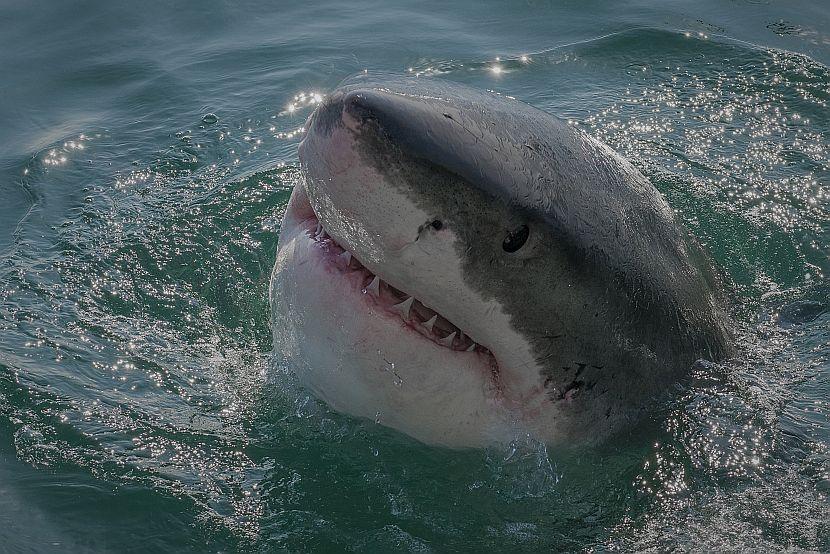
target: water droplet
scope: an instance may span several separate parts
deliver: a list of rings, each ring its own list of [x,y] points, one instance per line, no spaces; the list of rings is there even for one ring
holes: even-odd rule
[[[378,424],[380,423],[381,419],[381,412],[379,411],[377,411],[375,415],[375,423]]]
[[[206,125],[211,125],[217,122],[218,122],[218,118],[215,114],[211,113],[209,113],[204,115],[202,119],[203,123],[208,124]]]

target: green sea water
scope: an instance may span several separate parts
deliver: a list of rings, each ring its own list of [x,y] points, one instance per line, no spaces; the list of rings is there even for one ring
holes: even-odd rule
[[[672,550],[830,550],[830,33],[830,5],[823,1],[585,2],[230,2],[0,2],[0,552],[322,552]],[[303,390],[272,353],[267,291],[282,214],[298,173],[296,149],[305,119],[321,97],[343,80],[365,71],[452,80],[510,95],[564,118],[619,150],[648,176],[723,268],[739,329],[739,355],[723,364],[699,364],[642,426],[598,449],[555,451],[528,437],[483,451],[430,448],[381,426],[336,414]]]

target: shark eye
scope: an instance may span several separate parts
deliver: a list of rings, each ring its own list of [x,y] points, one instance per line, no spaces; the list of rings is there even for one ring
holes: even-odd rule
[[[511,253],[518,251],[526,242],[529,236],[529,228],[526,224],[519,227],[508,233],[503,242],[503,248],[506,252]]]
[[[441,230],[443,226],[443,224],[441,220],[434,220],[429,224],[436,230]]]

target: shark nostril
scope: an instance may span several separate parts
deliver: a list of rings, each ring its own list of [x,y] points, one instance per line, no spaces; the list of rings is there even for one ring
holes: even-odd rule
[[[365,93],[361,92],[351,92],[344,97],[343,102],[343,107],[344,115],[347,115],[361,123],[365,123],[369,121],[377,121],[377,115]]]

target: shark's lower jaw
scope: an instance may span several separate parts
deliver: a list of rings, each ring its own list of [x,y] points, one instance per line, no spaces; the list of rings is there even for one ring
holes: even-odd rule
[[[427,306],[408,293],[392,286],[380,276],[373,273],[362,264],[356,255],[344,248],[332,238],[314,213],[300,223],[304,240],[312,241],[312,251],[325,260],[330,272],[330,279],[343,279],[344,294],[360,295],[364,301],[376,308],[373,313],[399,322],[401,332],[416,333],[425,340],[448,350],[450,355],[470,357],[475,360],[490,381],[492,389],[497,392],[501,389],[499,369],[496,359],[488,348],[472,340],[468,334],[433,309]]]

